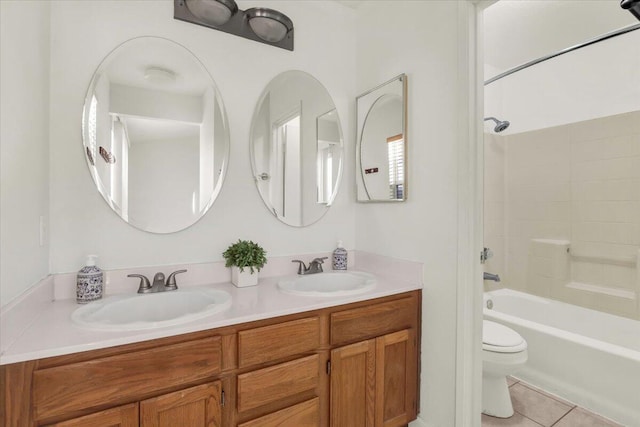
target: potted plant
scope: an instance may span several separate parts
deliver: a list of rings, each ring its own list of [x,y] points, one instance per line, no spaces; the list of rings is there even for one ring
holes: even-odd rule
[[[243,240],[237,240],[239,241],[229,246],[223,254],[226,263],[226,267],[231,267],[232,271],[232,283],[238,287],[252,286],[257,285],[258,279],[258,273],[267,261],[265,250],[259,245],[251,241]]]

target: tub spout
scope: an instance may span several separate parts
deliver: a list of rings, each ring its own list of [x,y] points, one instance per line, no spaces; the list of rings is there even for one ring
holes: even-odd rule
[[[485,272],[483,274],[483,280],[489,280],[497,282],[500,282],[500,278],[498,274],[493,274]]]

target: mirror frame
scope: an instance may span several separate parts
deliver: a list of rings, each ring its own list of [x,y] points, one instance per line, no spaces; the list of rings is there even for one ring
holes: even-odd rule
[[[96,189],[113,212],[127,224],[139,230],[155,234],[168,234],[182,231],[194,225],[203,218],[215,202],[219,195],[227,175],[231,148],[231,138],[227,112],[222,96],[212,75],[202,61],[187,47],[173,40],[164,37],[154,36],[138,36],[126,40],[120,43],[112,49],[102,58],[92,74],[84,100],[82,111],[81,124],[82,145],[83,155]],[[183,49],[194,61],[208,80],[215,96],[215,102],[219,107],[226,140],[224,144],[225,148],[220,169],[219,178],[212,189],[210,197],[205,207],[200,210],[197,217],[186,226],[178,225],[167,231],[152,230],[146,229],[139,224],[132,223],[129,218],[125,218],[121,210],[107,193],[101,178],[95,166],[98,157],[90,155],[88,140],[89,129],[86,122],[91,106],[91,101],[99,78],[103,76],[106,69],[116,53],[127,44],[133,42],[139,42],[147,39],[169,43],[177,48]]]
[[[355,184],[356,200],[359,203],[395,203],[407,201],[408,187],[408,138],[407,134],[408,124],[407,112],[408,98],[408,77],[403,73],[361,94],[356,97],[356,180]],[[364,172],[362,162],[362,138],[367,120],[371,111],[377,100],[388,94],[384,89],[395,82],[400,82],[402,86],[401,90],[402,94],[402,133],[404,142],[403,146],[404,168],[403,198],[390,199],[371,199],[368,195],[364,179]],[[362,121],[359,114],[362,108],[362,98],[378,92],[373,102],[369,105]]]

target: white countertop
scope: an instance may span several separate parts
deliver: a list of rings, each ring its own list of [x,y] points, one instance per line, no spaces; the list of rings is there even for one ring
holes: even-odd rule
[[[221,283],[203,286],[226,291],[232,296],[232,305],[226,311],[184,324],[160,328],[136,331],[99,331],[82,328],[71,322],[71,313],[80,306],[72,298],[49,302],[41,306],[39,313],[16,339],[11,342],[0,356],[0,365],[13,363],[98,349],[189,333],[324,308],[383,297],[400,293],[421,289],[422,283],[383,276],[379,271],[370,271],[376,275],[377,283],[373,290],[357,295],[337,297],[314,297],[290,295],[277,290],[278,277],[262,278],[257,286],[244,288],[237,288],[230,283]]]

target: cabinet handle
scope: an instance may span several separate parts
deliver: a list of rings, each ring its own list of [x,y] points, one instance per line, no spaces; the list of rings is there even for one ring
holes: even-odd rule
[[[329,359],[327,362],[326,369],[327,375],[331,375],[331,362]]]

